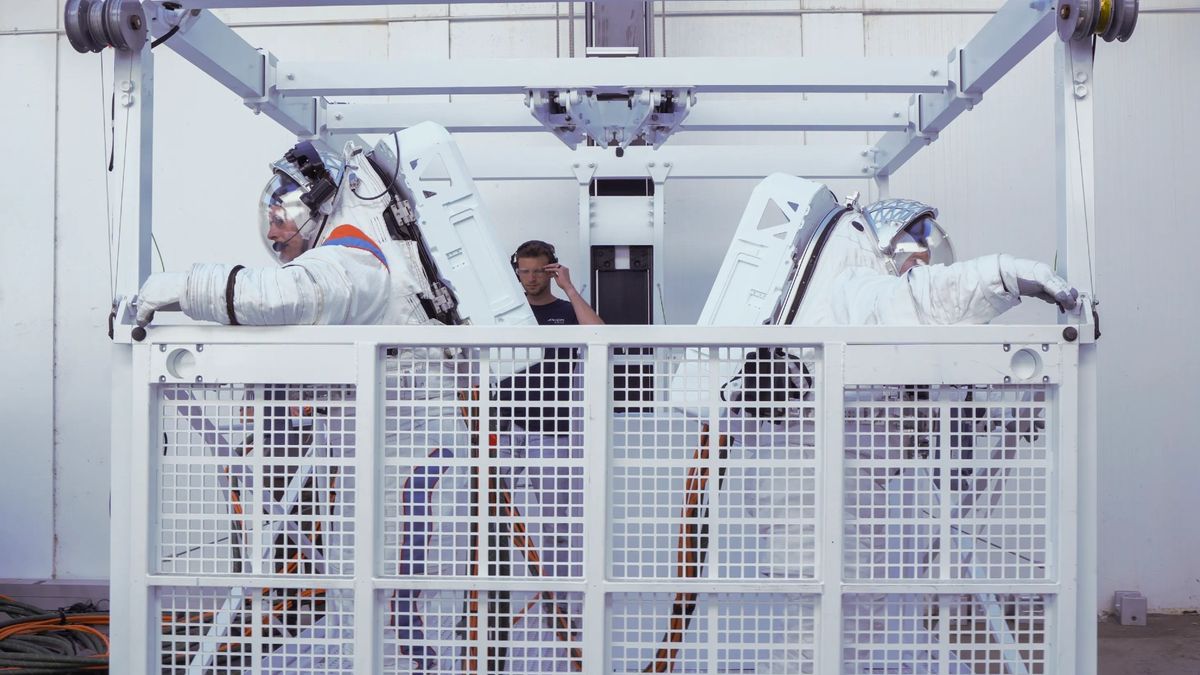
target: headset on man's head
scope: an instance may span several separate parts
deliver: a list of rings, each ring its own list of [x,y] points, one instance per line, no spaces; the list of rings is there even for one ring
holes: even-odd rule
[[[512,255],[510,258],[510,263],[515,272],[518,268],[518,257],[534,257],[529,255],[522,255],[522,250],[528,247],[537,245],[547,249],[549,261],[548,264],[554,264],[558,263],[555,247],[547,242],[540,240],[530,240],[521,244]],[[540,253],[533,255],[541,255]]]

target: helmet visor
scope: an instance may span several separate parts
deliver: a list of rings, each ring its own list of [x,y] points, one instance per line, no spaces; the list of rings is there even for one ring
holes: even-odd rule
[[[274,173],[262,192],[259,205],[259,225],[264,245],[281,263],[291,262],[311,246],[311,238],[315,230],[311,212],[300,200],[302,190],[296,182],[284,174]]]
[[[955,254],[949,237],[933,218],[927,216],[898,231],[891,241],[892,256],[897,269],[901,273],[916,265],[952,264],[955,260]]]

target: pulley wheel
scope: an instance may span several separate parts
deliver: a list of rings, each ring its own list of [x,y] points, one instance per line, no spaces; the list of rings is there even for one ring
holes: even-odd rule
[[[1114,4],[1114,15],[1110,26],[1100,35],[1104,40],[1110,42],[1114,40],[1127,41],[1131,36],[1136,25],[1139,9],[1139,0],[1111,0]]]
[[[101,51],[111,42],[107,33],[105,6],[104,0],[94,0],[88,9],[87,16],[87,25],[92,43],[90,51],[97,52]]]
[[[1058,3],[1057,16],[1057,28],[1059,36],[1063,41],[1079,40],[1087,38],[1093,34],[1099,17],[1099,6],[1100,0],[1062,0]]]
[[[99,52],[104,46],[96,46],[88,26],[88,16],[93,0],[67,0],[64,11],[64,27],[71,46],[79,53]]]
[[[107,19],[107,33],[113,46],[120,50],[139,50],[146,39],[147,29],[147,22],[139,0],[105,0],[105,12]]]

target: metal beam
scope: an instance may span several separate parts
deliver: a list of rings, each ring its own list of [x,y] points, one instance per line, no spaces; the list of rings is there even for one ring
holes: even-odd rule
[[[187,0],[186,4],[188,8],[277,8],[323,6],[411,5],[423,5],[432,4],[425,0]],[[511,4],[511,0],[449,0],[449,2],[436,4]],[[546,5],[556,0],[525,0],[525,2],[545,3]],[[604,0],[575,0],[581,2],[595,2]]]
[[[907,125],[907,106],[896,102],[857,101],[799,101],[762,103],[751,101],[698,102],[681,126],[679,131],[884,131],[903,130]],[[411,126],[427,120],[434,120],[454,133],[493,132],[546,132],[545,128],[534,119],[526,106],[518,100],[490,101],[485,105],[460,99],[454,102],[436,103],[421,102],[390,104],[330,104],[326,122],[329,133],[386,133]]]
[[[930,143],[956,118],[979,102],[984,93],[1055,31],[1055,17],[1051,0],[1009,0],[966,45],[953,51],[947,63],[938,67],[949,74],[951,86],[945,91],[934,95],[918,94],[910,102],[909,125],[907,130],[887,133],[877,144],[880,175],[891,175],[922,148]]]
[[[392,62],[280,62],[277,88],[287,96],[369,96],[445,94],[522,94],[529,89],[561,89],[689,88],[698,93],[712,92],[779,93],[941,93],[948,87],[944,60],[935,58],[865,59],[799,58],[647,58],[603,59],[518,58],[505,59],[408,60]]]
[[[210,12],[201,11],[197,13],[188,12],[183,15],[178,32],[170,37],[164,44],[244,100],[247,106],[270,117],[298,136],[312,137],[319,134],[322,121],[324,102],[311,96],[283,98],[273,87],[277,60],[270,52],[257,50]],[[162,11],[151,16],[151,32],[156,37],[160,37],[173,27],[167,22],[168,12]]]
[[[565,147],[533,149],[514,145],[509,152],[491,145],[486,151],[474,152],[467,146],[462,149],[475,180],[577,180],[576,168],[594,169],[595,178],[648,177],[651,169],[661,165],[670,169],[671,180],[688,179],[749,178],[758,179],[773,172],[783,172],[817,179],[870,177],[868,146],[825,145],[781,147],[773,146],[669,146],[657,151],[645,146],[628,147],[619,159],[613,150],[590,147],[573,151]]]

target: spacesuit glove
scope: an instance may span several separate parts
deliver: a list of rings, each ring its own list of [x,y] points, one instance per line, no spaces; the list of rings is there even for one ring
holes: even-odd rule
[[[178,305],[186,290],[189,274],[185,272],[163,272],[150,275],[139,291],[136,300],[136,324],[143,327],[149,324],[153,318],[155,311],[173,305]]]
[[[1079,294],[1066,280],[1056,274],[1048,264],[1038,261],[1013,257],[1003,253],[999,258],[1001,278],[1006,289],[1010,292],[1016,291],[1020,296],[1035,297],[1057,305],[1064,311],[1074,310],[1077,305]]]

